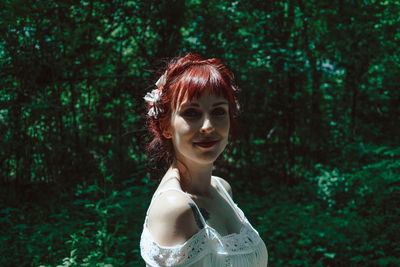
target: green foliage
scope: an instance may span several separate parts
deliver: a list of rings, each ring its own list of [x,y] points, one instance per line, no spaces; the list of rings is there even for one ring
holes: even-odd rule
[[[41,197],[42,192],[23,192],[30,194],[31,198],[37,198],[41,201],[51,201],[58,200],[57,203],[42,204],[35,209],[41,214],[35,213],[32,209],[37,205],[39,200],[31,205],[23,205],[24,210],[13,208],[5,208],[0,211],[4,218],[1,222],[2,236],[0,251],[1,255],[13,255],[13,257],[2,258],[1,266],[135,266],[142,265],[138,245],[145,213],[149,200],[150,191],[154,190],[154,183],[150,183],[146,177],[139,182],[135,179],[128,179],[119,187],[112,185],[111,181],[106,182],[102,187],[97,184],[85,185],[79,185],[73,190],[74,194],[64,194],[60,198],[58,190],[53,190]]]
[[[398,247],[400,220],[400,188],[399,179],[400,169],[399,152],[398,148],[394,149],[370,147],[368,156],[376,156],[385,158],[363,166],[351,173],[340,173],[337,169],[329,170],[324,169],[321,165],[317,166],[318,176],[308,176],[308,181],[294,187],[288,188],[284,186],[278,187],[268,184],[264,192],[266,198],[255,198],[253,193],[237,196],[253,222],[266,243],[269,250],[270,262],[280,266],[396,266],[400,264],[400,260]]]

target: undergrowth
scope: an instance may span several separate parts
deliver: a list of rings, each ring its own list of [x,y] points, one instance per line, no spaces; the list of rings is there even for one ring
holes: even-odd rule
[[[243,188],[243,181],[231,180],[235,199],[266,243],[269,253],[270,266],[400,266],[400,252],[398,244],[400,237],[400,184],[399,179],[400,169],[400,150],[376,148],[370,148],[368,163],[350,172],[342,172],[336,168],[318,165],[296,186],[275,185],[266,178],[262,183],[262,189],[250,184]],[[111,176],[100,183],[78,185],[73,190],[62,192],[55,187],[46,191],[44,186],[20,190],[21,198],[13,203],[2,198],[0,213],[1,236],[0,241],[0,266],[144,266],[140,256],[139,243],[145,212],[156,184],[145,177],[141,179],[133,178],[118,185],[114,184]]]

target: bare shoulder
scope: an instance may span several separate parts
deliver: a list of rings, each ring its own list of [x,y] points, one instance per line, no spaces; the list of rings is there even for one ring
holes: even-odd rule
[[[174,190],[169,190],[156,197],[154,200],[148,215],[147,226],[153,238],[159,245],[166,246],[172,246],[184,243],[186,241],[197,232],[199,231],[199,226],[196,221],[193,208],[193,201],[187,196],[181,192]]]
[[[216,176],[214,176],[215,178],[219,180],[219,181],[231,197],[232,198],[233,196],[232,189],[229,183],[224,179],[220,177]]]

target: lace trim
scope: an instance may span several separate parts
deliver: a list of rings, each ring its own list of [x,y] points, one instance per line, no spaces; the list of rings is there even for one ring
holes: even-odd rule
[[[191,264],[200,259],[211,251],[214,251],[218,254],[227,254],[231,255],[238,254],[245,254],[252,253],[260,241],[261,240],[257,232],[255,232],[251,226],[247,224],[242,226],[240,233],[235,233],[225,236],[220,236],[216,230],[207,225],[183,244],[171,247],[160,246],[157,242],[154,241],[148,229],[144,226],[140,244],[142,257],[149,263],[156,266],[178,266],[182,264]]]
[[[182,264],[191,264],[195,262],[201,258],[208,253],[207,238],[208,236],[205,228],[199,231],[183,244],[171,247],[167,247],[161,246],[156,242],[153,239],[150,233],[145,226],[144,227],[140,242],[141,254],[145,261],[154,266],[179,266]]]
[[[231,255],[252,253],[254,251],[254,247],[257,246],[261,239],[257,233],[253,231],[252,227],[248,225],[243,225],[239,233],[235,233],[225,236],[220,236],[214,229],[210,227],[210,232],[212,232],[209,238],[212,243],[212,247],[214,251],[215,251],[219,254],[227,254]]]

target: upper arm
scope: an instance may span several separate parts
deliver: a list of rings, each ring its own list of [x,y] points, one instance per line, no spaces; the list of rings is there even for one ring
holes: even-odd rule
[[[162,246],[172,246],[184,243],[192,236],[199,231],[199,227],[196,224],[195,217],[193,211],[192,202],[184,195],[181,193],[172,191],[170,192],[166,192],[155,199],[149,212],[147,226],[152,236],[157,243]]]
[[[225,189],[227,191],[231,198],[233,197],[232,189],[229,183],[224,179],[220,177],[216,177],[220,182]]]

